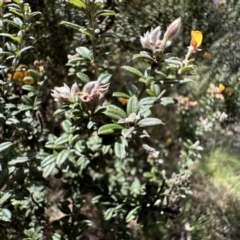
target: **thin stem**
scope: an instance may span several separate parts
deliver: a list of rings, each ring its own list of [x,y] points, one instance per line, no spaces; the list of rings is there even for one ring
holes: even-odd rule
[[[86,14],[89,20],[90,26],[90,27],[93,31],[94,32],[92,36],[91,38],[90,36],[90,41],[91,41],[93,57],[93,61],[92,65],[94,69],[94,78],[97,79],[98,74],[98,70],[97,65],[95,61],[96,61],[96,50],[97,40],[95,34],[95,18],[93,13],[91,12],[89,12]],[[88,2],[89,5],[92,3]]]

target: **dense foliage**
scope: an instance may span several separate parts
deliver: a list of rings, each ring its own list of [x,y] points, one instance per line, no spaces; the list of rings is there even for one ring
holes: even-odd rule
[[[209,154],[230,131],[224,132],[238,122],[240,100],[237,88],[239,84],[238,57],[237,11],[240,5],[235,2],[207,1],[166,1],[134,0],[130,1],[94,0],[42,1],[0,0],[0,65],[1,69],[0,94],[0,235],[3,239],[175,239],[235,239],[238,235],[235,225],[228,224],[230,220],[239,218],[231,213],[238,208],[239,195],[230,194],[222,200],[220,196],[233,182],[218,185],[208,180],[204,174],[211,174],[211,167],[203,162],[210,156],[215,161],[215,154]],[[232,163],[238,165],[233,155],[228,167],[232,172]],[[211,192],[216,193],[216,197],[212,197]]]

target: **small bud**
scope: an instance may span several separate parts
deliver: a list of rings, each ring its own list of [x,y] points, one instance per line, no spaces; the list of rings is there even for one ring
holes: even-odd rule
[[[34,63],[35,66],[38,67],[41,65],[39,61],[37,60],[35,60]]]
[[[181,26],[181,18],[179,18],[177,19],[171,23],[167,29],[167,30],[164,35],[164,37],[161,43],[160,48],[161,49],[163,50],[171,44],[171,39],[178,34],[179,31]]]
[[[170,40],[171,39],[178,34],[179,31],[181,26],[181,18],[177,18],[179,19],[174,20],[169,26],[167,29],[167,30],[164,35],[164,39],[166,37],[167,40],[166,41]]]
[[[41,74],[42,73],[44,72],[44,61],[43,60],[37,61],[39,60],[35,60],[34,63],[35,66],[38,67],[38,68]]]

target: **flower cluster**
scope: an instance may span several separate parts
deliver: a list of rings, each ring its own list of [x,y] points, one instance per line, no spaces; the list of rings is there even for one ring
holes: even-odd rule
[[[172,38],[176,36],[178,33],[180,29],[181,25],[181,18],[178,18],[170,24],[166,31],[162,40],[160,40],[161,32],[162,34],[161,30],[160,26],[159,26],[154,29],[153,28],[149,31],[147,31],[144,35],[140,37],[140,41],[142,45],[142,47],[148,49],[152,50],[153,54],[156,50],[160,50],[165,51],[163,50],[171,44],[171,42]],[[191,31],[191,40],[189,48],[188,46],[188,51],[185,57],[185,62],[187,62],[192,53],[194,53],[201,50],[199,48],[202,43],[203,36],[201,31],[196,30],[192,30],[194,31]]]
[[[181,24],[181,18],[179,18],[177,19],[171,23],[164,35],[164,36],[163,40],[160,40],[161,32],[162,34],[160,26],[156,27],[155,29],[151,29],[151,31],[147,31],[144,35],[145,36],[140,37],[140,40],[143,47],[151,50],[154,52],[154,51],[159,49],[163,50],[171,44],[171,39],[175,36],[176,36],[179,31]]]
[[[219,84],[219,86],[215,86],[212,82],[209,86],[208,90],[206,91],[209,93],[213,94],[217,99],[224,100],[224,98],[223,94],[222,94],[225,89],[225,86],[223,84]]]
[[[70,89],[65,83],[63,87],[55,87],[51,94],[54,98],[55,101],[62,103],[66,103],[66,102],[70,103],[75,102],[75,98],[79,98],[88,105],[89,109],[90,110],[94,110],[98,105],[102,103],[104,97],[108,90],[109,86],[109,84],[100,85],[99,81],[92,81],[87,83],[84,87],[82,91],[80,91],[78,86],[75,82]]]

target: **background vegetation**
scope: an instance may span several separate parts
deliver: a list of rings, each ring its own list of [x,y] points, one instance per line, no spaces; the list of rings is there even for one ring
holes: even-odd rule
[[[0,4],[0,63],[1,69],[0,96],[0,235],[2,239],[174,239],[239,239],[238,223],[239,213],[239,113],[240,101],[239,90],[239,1],[157,0],[124,0],[86,1],[2,0]],[[139,38],[152,28],[161,27],[163,36],[168,26],[178,17],[182,19],[181,30],[172,40],[172,44],[162,52],[143,49]],[[203,34],[202,49],[190,57],[196,59],[187,63],[188,68],[184,74],[176,75],[176,69],[181,68],[190,43],[192,30],[200,30]],[[69,99],[55,103],[50,91],[65,84],[70,87],[76,82],[79,88],[75,86]],[[93,86],[87,84],[97,80]],[[93,97],[98,101],[87,100]]]

